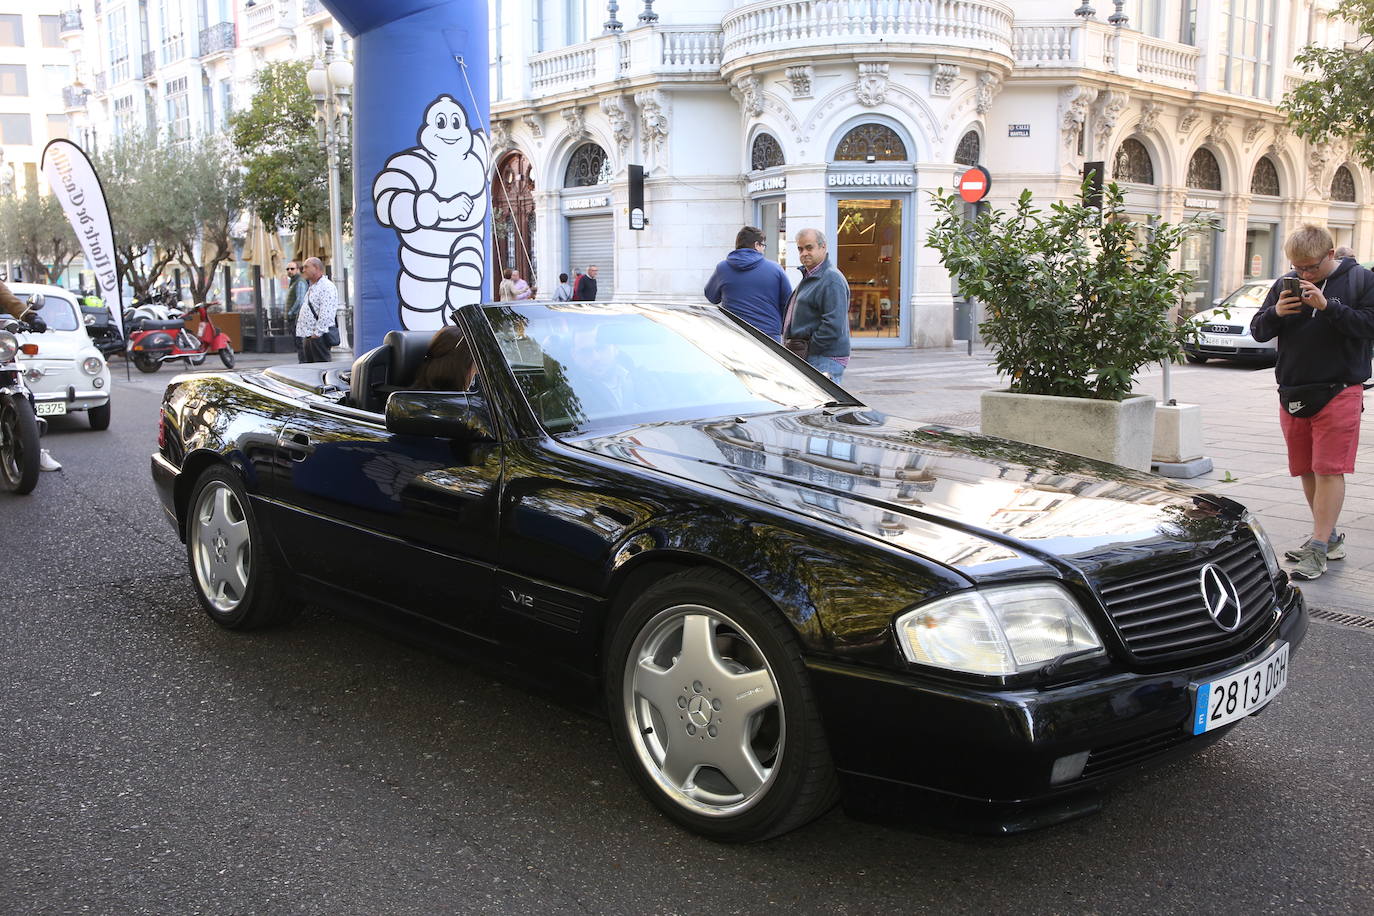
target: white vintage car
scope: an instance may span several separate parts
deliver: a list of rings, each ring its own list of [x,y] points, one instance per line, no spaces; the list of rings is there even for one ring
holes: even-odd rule
[[[43,305],[38,314],[47,325],[46,331],[19,334],[21,343],[37,345],[38,353],[23,357],[25,376],[35,399],[36,413],[41,417],[64,415],[74,411],[85,411],[92,429],[107,430],[111,419],[111,378],[105,359],[89,338],[75,294],[58,286],[26,283],[11,283],[8,288],[20,299],[26,301],[35,294],[43,296]]]

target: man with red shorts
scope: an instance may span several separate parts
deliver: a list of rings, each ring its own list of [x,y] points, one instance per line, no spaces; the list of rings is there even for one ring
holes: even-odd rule
[[[1277,379],[1280,397],[1280,422],[1287,446],[1290,475],[1300,477],[1313,521],[1310,539],[1284,556],[1297,563],[1290,576],[1299,579],[1314,579],[1326,572],[1328,561],[1345,558],[1345,535],[1337,533],[1336,526],[1345,496],[1345,475],[1353,473],[1362,410],[1363,384],[1370,376],[1371,341],[1374,337],[1374,275],[1350,258],[1336,259],[1333,239],[1325,228],[1309,224],[1299,227],[1284,243],[1293,270],[1277,281],[1251,324],[1251,334],[1258,342],[1278,337]],[[1297,278],[1300,296],[1285,287],[1290,278]]]

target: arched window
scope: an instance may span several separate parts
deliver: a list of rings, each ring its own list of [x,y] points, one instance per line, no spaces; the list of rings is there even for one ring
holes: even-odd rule
[[[1189,164],[1186,181],[1186,187],[1195,189],[1219,191],[1223,189],[1219,165],[1214,155],[1208,150],[1200,147],[1193,155]]]
[[[586,142],[579,146],[572,154],[565,173],[564,187],[584,187],[609,183],[612,177],[610,163],[605,151],[595,142]]]
[[[970,130],[963,135],[954,154],[954,163],[972,166],[978,164],[981,154],[981,140],[976,131]]]
[[[1113,165],[1113,176],[1117,181],[1142,184],[1154,184],[1153,163],[1148,150],[1141,142],[1133,138],[1127,138],[1118,148]]]
[[[1257,161],[1252,174],[1250,192],[1255,195],[1276,197],[1280,196],[1281,190],[1277,170],[1271,159],[1266,156]]]
[[[834,161],[902,161],[908,158],[905,145],[899,135],[891,128],[883,124],[870,123],[860,125],[850,130],[841,140],[836,149]]]
[[[783,165],[785,164],[784,155],[779,143],[771,134],[765,132],[757,135],[752,144],[751,157],[751,171],[759,171]]]
[[[1347,167],[1341,165],[1333,175],[1330,190],[1330,196],[1333,201],[1352,203],[1356,201],[1356,195],[1354,179]]]

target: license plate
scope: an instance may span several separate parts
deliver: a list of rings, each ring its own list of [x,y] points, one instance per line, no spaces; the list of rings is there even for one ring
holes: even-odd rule
[[[1203,335],[1203,342],[1209,346],[1230,348],[1234,348],[1236,339],[1223,336],[1211,335]]]
[[[1199,734],[1228,724],[1253,713],[1264,707],[1285,688],[1287,679],[1289,647],[1285,642],[1274,652],[1260,661],[1208,683],[1197,685],[1192,730],[1194,734]]]
[[[64,415],[68,412],[66,403],[62,401],[52,401],[48,402],[36,402],[36,415],[43,416]]]

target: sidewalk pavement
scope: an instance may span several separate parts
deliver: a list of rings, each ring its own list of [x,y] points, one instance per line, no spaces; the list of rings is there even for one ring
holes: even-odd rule
[[[1310,534],[1311,519],[1299,481],[1288,475],[1272,367],[1262,369],[1213,360],[1204,365],[1170,366],[1171,394],[1180,403],[1202,405],[1205,455],[1213,459],[1214,471],[1187,482],[1243,503],[1260,518],[1278,553],[1300,545]],[[977,430],[980,394],[984,390],[1007,387],[994,370],[989,351],[975,348],[971,356],[965,345],[942,349],[855,350],[841,384],[873,407],[897,415]],[[1331,562],[1324,577],[1299,584],[1310,606],[1340,613],[1374,615],[1374,443],[1374,411],[1365,412],[1355,474],[1347,476],[1347,494],[1337,530],[1347,532],[1347,559]],[[1162,369],[1158,365],[1137,375],[1136,390],[1162,397]]]
[[[1215,361],[1203,365],[1171,366],[1171,392],[1177,402],[1202,405],[1205,453],[1214,463],[1214,471],[1187,482],[1239,501],[1258,515],[1279,553],[1301,544],[1310,533],[1310,517],[1298,479],[1288,476],[1273,370]],[[936,349],[889,348],[855,350],[841,384],[869,405],[894,415],[976,430],[980,422],[980,394],[985,390],[1007,387],[994,369],[988,350],[961,346]],[[1374,615],[1374,439],[1374,410],[1365,414],[1355,474],[1347,476],[1347,494],[1338,529],[1347,533],[1347,559],[1331,563],[1325,576],[1300,585],[1310,605],[1338,613]],[[238,368],[258,368],[290,362],[290,354],[259,354],[239,353]],[[1138,374],[1136,389],[1162,397],[1162,370],[1157,366]],[[336,349],[337,359],[349,359],[347,351]]]

